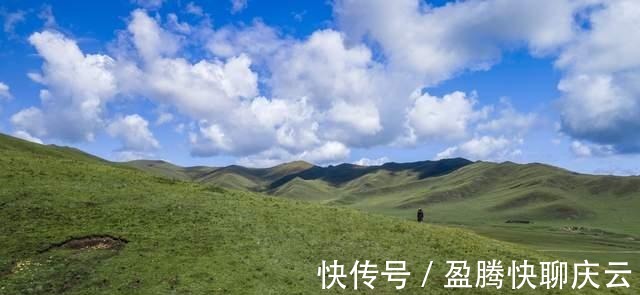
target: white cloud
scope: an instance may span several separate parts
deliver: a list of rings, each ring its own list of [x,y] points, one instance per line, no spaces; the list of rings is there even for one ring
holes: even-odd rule
[[[515,110],[507,98],[502,98],[500,102],[499,108],[497,116],[487,121],[479,123],[476,128],[479,131],[486,132],[490,132],[502,134],[512,134],[521,136],[529,130],[536,121],[537,118],[535,113],[521,113]]]
[[[390,5],[387,1],[349,0],[340,0],[333,6],[341,28],[354,40],[360,40],[365,36],[380,45],[392,68],[421,75],[425,83],[430,85],[448,78],[454,74],[463,70],[486,69],[499,60],[503,49],[526,46],[533,52],[539,54],[555,50],[560,46],[571,40],[575,32],[574,13],[586,1],[554,0],[534,0],[512,1],[499,0],[479,1],[458,1],[439,7],[432,7],[418,0],[399,0]]]
[[[610,145],[603,145],[591,144],[585,143],[577,140],[573,140],[570,147],[572,153],[577,157],[585,158],[588,157],[601,157],[613,155],[614,153],[613,147]]]
[[[348,147],[341,143],[333,141],[330,141],[316,148],[303,152],[300,156],[301,159],[314,163],[335,163],[343,160],[348,157],[350,151]]]
[[[318,164],[332,164],[344,161],[349,156],[350,152],[349,148],[345,145],[339,142],[329,141],[315,148],[299,153],[291,153],[283,149],[275,147],[256,154],[240,158],[237,162],[240,165],[251,167],[271,167],[280,164],[297,160],[301,160]]]
[[[571,144],[571,150],[573,154],[579,157],[590,157],[592,154],[591,148],[588,147],[590,146],[585,145],[579,141],[573,141]]]
[[[150,159],[155,158],[154,154],[152,153],[136,151],[121,150],[114,153],[116,161],[130,161],[144,159]]]
[[[3,98],[8,99],[12,98],[12,95],[10,91],[10,87],[6,84],[2,82],[0,82],[0,98]]]
[[[186,22],[182,22],[179,20],[177,15],[173,13],[169,13],[167,16],[166,25],[167,28],[173,32],[186,35],[190,34],[192,30],[192,28],[190,24]]]
[[[357,161],[356,160],[353,164],[359,165],[362,166],[378,166],[386,163],[390,161],[390,159],[386,157],[379,157],[381,158],[372,159],[366,158],[362,158]]]
[[[480,136],[482,137],[475,137],[470,140],[458,145],[450,147],[441,152],[436,155],[437,160],[438,159],[457,157],[462,157],[474,160],[503,160],[515,157],[521,154],[521,151],[516,147],[522,144],[522,140],[518,139],[508,139],[504,137]]]
[[[237,162],[236,160],[236,164],[246,167],[257,168],[267,168],[276,166],[290,161],[289,158],[290,155],[286,153],[286,157],[284,158],[277,157],[275,158],[269,156],[265,155],[265,153],[260,153],[262,154],[239,158]]]
[[[274,60],[270,67],[273,73],[270,83],[274,89],[274,96],[282,98],[289,98],[308,97],[315,106],[322,106],[324,110],[329,107],[333,101],[342,100],[349,102],[363,101],[367,100],[375,102],[375,89],[373,73],[375,65],[371,59],[372,55],[367,47],[360,45],[352,47],[347,47],[340,33],[332,30],[316,31],[306,40],[285,48]]]
[[[258,20],[246,27],[224,26],[214,31],[207,27],[201,28],[200,33],[205,36],[206,40],[205,47],[213,54],[220,57],[226,58],[245,54],[251,57],[251,59],[263,63],[272,58],[275,53],[284,46],[290,45],[289,41],[281,38],[277,30],[264,24],[264,23]]]
[[[229,110],[235,108],[242,97],[252,97],[257,94],[257,75],[251,71],[250,66],[251,61],[245,56],[231,58],[225,63],[218,61],[213,62],[202,60],[195,64],[190,63],[184,59],[158,59],[147,65],[145,70],[144,79],[146,86],[145,92],[147,92],[149,97],[174,106],[184,113],[196,118],[205,119],[216,117],[223,117],[229,114]]]
[[[183,58],[172,58],[179,48],[179,43],[176,37],[159,26],[157,22],[141,10],[137,10],[132,13],[132,20],[128,27],[133,39],[133,43],[144,60],[139,76],[142,86],[138,86],[136,91],[160,102],[172,105],[184,113],[198,119],[208,119],[226,115],[239,104],[240,98],[245,97],[249,98],[257,95],[257,76],[250,68],[251,61],[248,57],[243,55],[228,58],[226,62],[215,60],[201,60],[195,63],[191,63]]]
[[[44,60],[41,73],[31,73],[29,77],[48,88],[40,91],[41,108],[28,108],[14,115],[12,121],[20,131],[25,131],[40,137],[54,137],[73,142],[88,140],[93,140],[95,131],[102,127],[102,118],[106,102],[113,98],[118,92],[117,82],[112,72],[115,67],[115,61],[108,56],[97,54],[84,54],[73,40],[68,39],[59,33],[51,31],[45,31],[31,35],[29,42],[35,46],[39,54]]]
[[[132,19],[128,26],[128,30],[133,36],[133,42],[138,51],[143,58],[148,61],[157,59],[157,58],[174,55],[180,49],[180,42],[178,37],[160,28],[158,24],[153,18],[149,17],[145,11],[139,9],[132,12]]]
[[[327,114],[318,119],[324,137],[328,140],[334,140],[357,146],[368,146],[387,142],[397,135],[397,131],[402,129],[402,122],[397,119],[398,113],[402,111],[408,100],[407,98],[413,89],[408,89],[404,81],[384,75],[382,65],[372,60],[372,52],[363,44],[347,45],[341,33],[331,30],[315,31],[308,39],[290,44],[279,50],[268,64],[271,75],[268,83],[272,90],[274,97],[285,99],[297,99],[305,96],[310,104],[320,114]]]
[[[328,117],[331,121],[339,124],[343,124],[352,128],[358,133],[363,134],[374,134],[382,129],[380,122],[378,110],[374,104],[367,103],[355,104],[350,104],[342,100],[336,100],[328,112]]]
[[[47,136],[47,132],[44,117],[41,110],[35,107],[29,107],[18,112],[11,116],[11,121],[13,126],[17,129],[19,133],[24,134],[33,134],[39,137]]]
[[[564,71],[564,76],[557,87],[564,93],[561,101],[562,121],[562,131],[578,140],[591,142],[598,145],[611,145],[616,152],[633,153],[640,151],[640,137],[637,131],[640,126],[640,88],[640,53],[635,45],[640,43],[640,3],[635,0],[604,1],[601,8],[596,10],[589,16],[590,28],[577,36],[577,41],[564,50],[556,62],[557,67]]]
[[[317,135],[318,124],[314,119],[314,109],[308,105],[305,99],[294,101],[276,99],[270,100],[263,97],[258,97],[229,111],[229,120],[222,121],[218,124],[205,121],[200,122],[200,136],[193,137],[194,155],[205,156],[214,155],[222,153],[229,153],[243,156],[261,152],[275,146],[294,154],[317,146],[322,144]]]
[[[420,95],[414,95],[414,103],[408,111],[408,119],[407,124],[410,129],[411,133],[419,139],[443,139],[452,140],[464,138],[467,133],[467,127],[479,114],[473,109],[476,102],[474,97],[468,97],[464,92],[454,92],[440,97],[431,96],[427,93]]]
[[[219,125],[213,124],[206,126],[201,126],[199,129],[199,135],[194,133],[191,137],[191,143],[193,147],[193,153],[198,156],[204,156],[215,155],[226,152],[232,152],[232,140],[229,135],[226,134]],[[200,140],[201,136],[203,140]]]
[[[231,0],[232,7],[231,8],[231,12],[233,13],[237,13],[243,10],[247,7],[248,3],[248,0]]]
[[[137,114],[133,114],[117,119],[109,124],[106,131],[112,136],[118,138],[122,143],[122,147],[119,151],[149,151],[157,149],[160,147],[159,143],[154,137],[148,127],[148,122],[143,118]]]
[[[19,138],[36,143],[41,144],[43,144],[42,140],[29,134],[28,132],[22,131],[15,131],[13,135]]]
[[[615,23],[605,12],[625,3],[630,14],[634,16],[631,1],[622,0],[593,13],[593,30],[580,30],[573,17],[590,1],[521,1],[516,4],[506,0],[460,1],[434,8],[415,0],[401,0],[391,5],[383,1],[344,0],[337,3],[334,9],[344,33],[336,30],[319,30],[300,41],[258,21],[246,26],[229,26],[213,29],[201,8],[190,2],[185,9],[201,22],[194,26],[171,13],[163,20],[139,9],[132,12],[126,31],[120,33],[113,56],[83,53],[74,41],[52,31],[37,32],[29,39],[44,60],[41,74],[29,74],[33,80],[44,85],[41,106],[24,110],[11,117],[15,130],[39,137],[77,141],[90,139],[110,121],[106,109],[115,97],[135,99],[142,96],[170,111],[159,113],[155,124],[164,124],[177,116],[192,127],[177,129],[189,134],[193,154],[198,156],[233,155],[249,163],[263,164],[295,159],[330,163],[349,154],[349,149],[402,142],[416,144],[442,140],[463,141],[440,154],[487,158],[509,157],[518,153],[519,138],[535,123],[536,114],[519,112],[505,102],[495,112],[477,102],[476,95],[457,92],[438,97],[422,92],[436,83],[463,71],[489,68],[499,60],[504,50],[526,47],[535,55],[563,53],[556,64],[565,74],[559,88],[565,94],[562,101],[563,131],[581,140],[606,145],[617,138],[594,138],[593,131],[621,137],[626,133],[613,131],[640,127],[634,116],[639,111],[636,54],[610,27],[633,26],[633,18],[620,17]],[[205,59],[195,59],[191,48],[208,51]],[[608,60],[611,51],[620,56],[620,62]],[[584,52],[597,52],[594,59],[586,61]]]

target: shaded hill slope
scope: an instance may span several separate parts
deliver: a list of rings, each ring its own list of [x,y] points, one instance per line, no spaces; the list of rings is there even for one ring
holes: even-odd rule
[[[198,167],[197,173],[184,173],[195,168],[189,167],[184,168],[161,161],[141,160],[128,162],[124,164],[161,176],[177,179],[185,180],[189,179],[197,182],[213,184],[229,188],[240,188],[265,192],[277,192],[279,187],[297,178],[306,181],[323,182],[332,187],[340,187],[348,184],[363,177],[381,172],[388,173],[392,176],[410,174],[410,178],[421,179],[444,175],[474,162],[464,159],[457,158],[435,161],[424,161],[408,163],[388,163],[378,166],[361,166],[350,164],[342,164],[335,166],[322,167],[313,165],[303,161],[297,161],[283,164],[269,168],[251,168],[235,165],[218,168]]]

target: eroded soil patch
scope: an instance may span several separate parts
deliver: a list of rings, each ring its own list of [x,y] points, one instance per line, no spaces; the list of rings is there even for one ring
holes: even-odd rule
[[[118,250],[128,243],[126,239],[115,237],[108,235],[93,235],[91,236],[87,236],[75,238],[71,238],[61,242],[57,243],[51,245],[45,249],[38,252],[42,253],[55,249],[65,249],[88,250],[107,250],[109,249]]]

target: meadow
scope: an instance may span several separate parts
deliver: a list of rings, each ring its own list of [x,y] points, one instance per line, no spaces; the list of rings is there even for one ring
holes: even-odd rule
[[[450,294],[442,286],[446,284],[447,260],[468,260],[472,265],[477,260],[528,260],[533,264],[567,257],[481,236],[463,228],[431,224],[420,224],[405,218],[344,207],[291,199],[243,190],[226,189],[214,184],[162,177],[120,164],[108,162],[70,148],[38,145],[0,134],[0,237],[0,294],[317,294],[348,293],[354,291],[338,289],[322,290],[316,271],[322,260],[337,260],[351,266],[355,260],[369,260],[382,266],[386,260],[406,260],[411,275],[404,290],[396,291],[393,284],[379,277],[374,291],[360,288],[357,292],[383,294]],[[534,290],[524,288],[517,294],[638,294],[636,274],[629,277],[632,289]],[[468,294],[492,294],[511,293],[509,280],[505,278],[505,289],[472,289]],[[426,289],[420,287],[429,260],[435,262]]]

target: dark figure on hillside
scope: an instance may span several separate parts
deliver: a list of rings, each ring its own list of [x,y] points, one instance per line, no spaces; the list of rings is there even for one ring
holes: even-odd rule
[[[417,212],[417,221],[419,222],[423,222],[424,218],[424,213],[422,209],[420,207]]]

